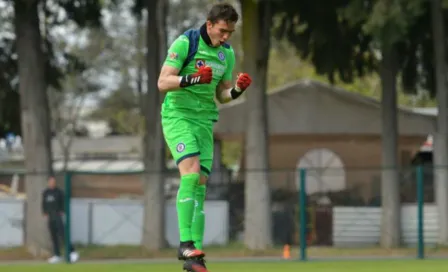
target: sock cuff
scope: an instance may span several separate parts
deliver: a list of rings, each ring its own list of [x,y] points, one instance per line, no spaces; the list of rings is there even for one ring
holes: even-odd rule
[[[206,185],[204,184],[198,184],[195,189],[196,193],[199,193],[205,195],[206,191]]]
[[[200,174],[198,173],[190,173],[181,176],[181,183],[187,183],[187,184],[195,186],[199,184],[200,178]]]

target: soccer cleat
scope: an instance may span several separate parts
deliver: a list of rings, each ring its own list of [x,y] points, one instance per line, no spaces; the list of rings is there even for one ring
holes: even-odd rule
[[[197,263],[195,264],[198,264],[204,268],[207,269],[205,264],[206,260],[205,262],[204,258],[195,258],[197,259],[188,260],[185,262],[183,268],[188,272],[194,272],[194,270],[190,270],[187,268],[190,268],[190,264],[186,263],[190,261]]]
[[[183,269],[188,272],[208,272],[208,271],[202,258],[198,259],[194,259],[186,260],[183,266]]]
[[[198,258],[196,261],[202,266],[205,268],[206,268],[205,262],[206,264],[206,262],[204,258]]]
[[[60,263],[62,260],[62,258],[58,256],[53,256],[47,260],[49,262],[47,263],[53,264]]]
[[[196,258],[203,258],[205,255],[202,251],[195,248],[193,242],[188,242],[186,243],[181,243],[181,244],[178,250],[178,259],[181,260],[186,260]]]
[[[79,256],[80,257],[78,252],[77,252],[74,251],[70,253],[70,261],[73,263],[77,262],[79,260]]]

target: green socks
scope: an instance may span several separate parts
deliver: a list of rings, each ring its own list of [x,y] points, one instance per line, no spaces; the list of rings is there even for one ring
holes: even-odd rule
[[[194,241],[194,244],[197,249],[202,250],[203,248],[203,241],[205,226],[204,204],[205,200],[206,190],[206,185],[197,185],[195,189],[195,206],[193,219],[191,227],[192,240]]]
[[[195,207],[195,190],[199,182],[200,176],[198,173],[191,173],[193,174],[182,175],[181,180],[177,196],[176,207],[177,208],[178,220],[180,239],[181,242],[192,241],[192,224]]]
[[[197,249],[202,250],[203,246],[203,240],[205,225],[204,205],[206,192],[206,185],[199,185],[200,174],[194,173],[193,174],[189,174],[181,176],[181,181],[177,196],[176,209],[177,207],[178,220],[180,239],[181,242],[194,241],[194,244]]]

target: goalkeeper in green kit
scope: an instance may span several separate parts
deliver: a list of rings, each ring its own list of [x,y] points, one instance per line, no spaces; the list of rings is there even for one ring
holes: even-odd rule
[[[170,47],[158,80],[158,87],[161,92],[167,93],[161,109],[163,133],[166,141],[180,172],[181,180],[176,202],[180,239],[180,245],[178,251],[178,260],[184,260],[184,270],[198,272],[207,272],[204,259],[205,254],[201,247],[204,234],[204,205],[206,190],[206,182],[211,170],[213,158],[213,125],[218,119],[218,110],[215,102],[215,98],[221,103],[226,103],[238,98],[251,84],[251,79],[249,75],[244,73],[239,74],[234,84],[232,80],[232,74],[235,62],[235,56],[232,47],[226,43],[234,31],[239,16],[235,9],[229,4],[221,3],[213,6],[208,14],[206,22],[200,29],[190,29],[176,39]]]

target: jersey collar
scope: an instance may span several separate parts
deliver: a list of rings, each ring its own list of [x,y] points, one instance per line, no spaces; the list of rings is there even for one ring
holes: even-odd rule
[[[200,28],[200,33],[203,40],[208,46],[213,47],[211,40],[208,34],[207,33],[206,24],[203,24]]]

